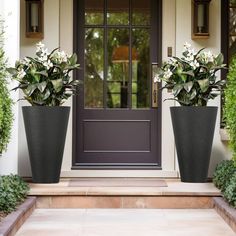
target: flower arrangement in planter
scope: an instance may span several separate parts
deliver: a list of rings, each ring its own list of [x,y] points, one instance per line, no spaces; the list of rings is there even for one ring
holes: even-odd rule
[[[163,89],[172,89],[174,98],[170,98],[175,100],[182,106],[206,106],[208,101],[218,96],[222,90],[222,89],[225,84],[225,80],[217,80],[216,72],[225,67],[223,63],[223,56],[221,53],[217,55],[212,54],[210,51],[206,52],[204,48],[195,53],[195,48],[191,48],[190,44],[186,43],[184,46],[184,50],[181,58],[173,57],[167,62],[163,65],[159,72],[157,79],[158,81],[158,78],[165,82]]]
[[[49,53],[47,48],[41,42],[36,45],[36,57],[27,57],[17,62],[14,68],[7,69],[12,75],[13,79],[17,80],[20,85],[14,89],[21,89],[24,94],[24,99],[30,103],[33,107],[23,107],[23,113],[27,139],[32,171],[33,182],[42,183],[54,183],[59,181],[60,172],[63,154],[70,107],[62,107],[61,105],[70,97],[75,94],[79,85],[79,81],[71,79],[70,73],[80,67],[77,63],[77,54],[69,55],[59,49],[55,49]]]
[[[181,180],[185,182],[205,182],[207,178],[208,169],[211,151],[217,111],[217,107],[206,107],[209,100],[215,98],[220,95],[225,84],[225,80],[217,80],[216,72],[225,67],[222,54],[215,55],[209,51],[207,53],[204,48],[196,52],[191,46],[190,44],[186,43],[181,57],[173,57],[161,67],[156,77],[156,82],[163,81],[165,82],[163,89],[171,89],[173,94],[172,100],[176,101],[182,106],[178,107],[171,107],[171,114],[175,138],[177,153],[179,164]]]
[[[63,104],[70,96],[74,94],[79,83],[79,80],[71,80],[70,76],[70,72],[75,69],[79,69],[79,64],[77,64],[77,58],[76,54],[70,55],[67,54],[63,51],[59,51],[58,49],[54,49],[50,54],[47,49],[41,42],[37,44],[36,54],[36,58],[27,57],[22,60],[16,62],[15,68],[9,68],[8,70],[12,75],[13,79],[17,80],[19,82],[19,86],[15,89],[21,88],[24,93],[24,99],[28,101],[32,106],[59,106]]]

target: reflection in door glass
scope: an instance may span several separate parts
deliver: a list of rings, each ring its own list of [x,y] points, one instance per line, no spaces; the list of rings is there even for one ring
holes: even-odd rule
[[[150,107],[150,65],[150,31],[147,29],[133,29],[132,34],[133,48],[137,49],[137,54],[138,56],[135,60],[132,55],[132,59],[133,58],[132,63],[132,108],[146,108]]]
[[[84,83],[85,103],[85,108],[99,108],[103,107],[103,86],[104,74],[103,70],[104,66],[103,60],[104,62],[103,35],[103,29],[94,28],[86,29],[85,38],[85,79]]]
[[[102,0],[85,0],[85,24],[88,25],[100,25],[104,23],[104,1]]]
[[[117,28],[119,29],[108,29],[108,45],[107,43],[108,50],[108,58],[107,81],[107,106],[110,108],[128,108],[128,92],[129,70],[129,29],[123,29]]]
[[[132,8],[133,6],[132,13],[133,11],[132,18],[132,24],[135,25],[150,25],[150,0],[133,0],[132,3]]]
[[[128,25],[129,23],[129,1],[127,0],[108,0],[107,5],[107,24],[110,25]]]

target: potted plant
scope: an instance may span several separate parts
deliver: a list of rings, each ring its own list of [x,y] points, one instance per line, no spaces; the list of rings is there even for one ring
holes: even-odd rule
[[[77,58],[76,54],[68,55],[63,51],[55,48],[50,54],[47,49],[41,42],[37,44],[36,55],[34,58],[28,57],[16,62],[15,68],[9,68],[8,70],[12,75],[13,78],[19,82],[19,86],[14,89],[21,89],[24,94],[24,99],[28,101],[32,106],[26,106],[22,107],[25,127],[31,165],[33,182],[40,183],[55,183],[59,182],[60,173],[62,161],[70,107],[65,107],[61,106],[69,97],[75,93],[79,84],[79,80],[71,80],[70,72],[80,67],[77,63]]]
[[[11,133],[11,129],[13,121],[13,117],[12,108],[13,102],[10,96],[10,94],[8,88],[7,80],[6,79],[8,75],[7,68],[7,64],[3,47],[3,39],[4,35],[3,26],[3,22],[4,21],[0,20],[0,154],[1,156],[4,151],[6,151],[8,143],[9,143]]]
[[[168,62],[164,64],[157,74],[156,81],[163,80],[165,83],[162,89],[171,89],[173,94],[172,100],[176,101],[181,105],[170,108],[175,140],[180,173],[181,181],[186,182],[205,182],[207,178],[213,138],[217,111],[217,107],[213,107],[207,106],[208,101],[215,98],[221,93],[222,89],[225,84],[225,80],[217,80],[216,72],[225,67],[222,54],[214,55],[209,51],[207,53],[203,48],[197,52],[192,48],[190,44],[186,43],[181,57],[171,57]]]

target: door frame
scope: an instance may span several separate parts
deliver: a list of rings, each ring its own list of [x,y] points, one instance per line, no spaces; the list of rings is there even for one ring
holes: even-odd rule
[[[73,106],[72,110],[73,114],[72,117],[73,121],[72,126],[73,131],[72,138],[72,169],[108,169],[106,170],[113,169],[123,169],[142,170],[149,169],[162,170],[162,97],[161,92],[158,95],[158,108],[159,110],[157,116],[158,120],[157,125],[159,131],[157,136],[158,155],[160,156],[160,166],[128,166],[130,165],[124,166],[106,166],[102,165],[92,166],[80,165],[76,164],[77,156],[78,154],[77,149],[78,131],[77,133],[79,123],[77,118],[79,114],[79,106],[82,106],[78,99],[78,95],[74,96],[72,106]],[[157,0],[157,9],[151,7],[151,14],[158,14],[158,22],[156,22],[156,39],[160,43],[156,44],[151,37],[150,45],[155,45],[154,47],[157,52],[157,62],[160,66],[162,62],[162,28],[163,10],[162,6],[163,6],[162,0]],[[82,52],[84,49],[84,44],[79,43],[84,39],[80,38],[79,30],[80,28],[75,23],[79,16],[77,10],[80,4],[79,3],[80,0],[73,0],[73,52]],[[75,71],[73,75],[75,79],[80,77],[80,71]],[[84,67],[84,61],[78,61],[82,68]]]

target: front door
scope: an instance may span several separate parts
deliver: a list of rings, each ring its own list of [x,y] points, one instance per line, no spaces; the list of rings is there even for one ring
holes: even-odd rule
[[[86,168],[161,168],[161,100],[160,91],[153,83],[153,75],[158,64],[161,60],[161,0],[74,0],[74,48],[78,55],[78,59],[82,69],[77,72],[76,77],[84,81],[78,94],[74,99],[73,120],[73,169]]]

